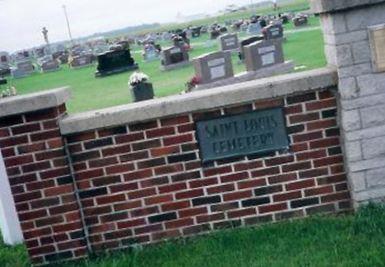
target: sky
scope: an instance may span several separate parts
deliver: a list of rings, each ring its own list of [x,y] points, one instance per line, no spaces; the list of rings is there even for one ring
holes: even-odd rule
[[[0,51],[14,51],[43,44],[44,40],[41,32],[43,27],[47,28],[50,42],[62,41],[68,39],[68,33],[64,14],[62,6],[66,5],[73,37],[76,38],[92,34],[97,32],[101,32],[147,23],[159,22],[160,23],[175,21],[178,13],[185,15],[191,15],[203,13],[214,13],[230,4],[235,4],[240,5],[258,2],[260,0],[0,0]]]

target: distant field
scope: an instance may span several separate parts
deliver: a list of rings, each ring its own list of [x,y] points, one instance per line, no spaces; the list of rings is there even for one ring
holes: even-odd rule
[[[125,73],[103,78],[95,78],[94,73],[96,66],[92,66],[77,70],[69,69],[65,64],[60,71],[46,74],[36,73],[29,77],[14,80],[10,79],[10,84],[15,86],[20,94],[24,94],[44,90],[70,85],[73,97],[67,104],[68,109],[70,113],[74,113],[124,104],[131,102],[127,83],[130,73]],[[310,19],[309,27],[296,29],[293,29],[292,24],[285,26],[287,41],[284,45],[284,52],[287,60],[293,60],[297,66],[302,66],[301,70],[311,69],[325,66],[326,62],[323,51],[323,40],[321,31],[319,27],[319,19],[314,17]],[[140,47],[133,46],[132,51],[134,58],[139,64],[140,70],[149,75],[154,86],[156,98],[181,93],[185,88],[185,84],[194,74],[193,66],[189,66],[168,72],[162,72],[159,70],[160,62],[156,61],[147,63],[142,60]],[[202,54],[219,50],[216,40],[210,48],[206,45],[209,37],[207,34],[192,40],[193,51],[190,52],[190,59]],[[245,70],[244,64],[239,64],[237,55],[233,54],[233,63],[236,74]],[[170,44],[162,42],[162,47],[169,46]],[[246,37],[243,32],[240,37]]]

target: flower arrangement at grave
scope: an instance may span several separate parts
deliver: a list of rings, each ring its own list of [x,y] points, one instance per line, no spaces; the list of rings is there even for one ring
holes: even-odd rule
[[[10,86],[12,87],[6,89],[1,92],[0,97],[1,98],[9,97],[14,96],[18,95],[17,94],[17,91],[15,87],[14,86]]]
[[[191,92],[193,88],[194,88],[198,85],[200,84],[201,80],[201,78],[197,76],[193,76],[186,84],[186,92]]]
[[[133,101],[136,102],[151,99],[155,98],[154,97],[154,95],[152,83],[149,82],[149,76],[141,72],[135,72],[129,77],[129,81],[128,83],[130,86],[130,90]]]

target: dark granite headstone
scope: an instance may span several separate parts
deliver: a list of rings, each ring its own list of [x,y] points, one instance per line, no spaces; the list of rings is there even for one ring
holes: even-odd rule
[[[164,49],[161,53],[161,59],[162,57],[161,64],[161,69],[164,70],[168,70],[176,68],[185,65],[189,63],[189,56],[187,50],[183,47],[174,46],[169,48]]]
[[[238,35],[234,33],[235,34],[226,34],[219,37],[219,41],[220,47],[222,51],[227,51],[238,50],[239,48]]]
[[[263,33],[265,40],[278,39],[280,39],[284,37],[283,33],[283,29],[282,25],[278,24],[271,24],[263,29]]]
[[[95,76],[98,77],[106,76],[127,71],[138,69],[138,65],[131,56],[130,49],[124,50],[109,51],[99,55],[97,57],[98,64],[97,69]]]
[[[297,17],[293,18],[293,22],[295,27],[306,26],[308,24],[308,20],[307,16],[302,15],[300,16],[295,16]]]
[[[261,36],[256,36],[250,37],[245,39],[240,42],[240,48],[239,59],[242,60],[244,59],[243,54],[244,56],[244,46],[245,46],[258,41],[264,40],[264,37],[260,35]]]

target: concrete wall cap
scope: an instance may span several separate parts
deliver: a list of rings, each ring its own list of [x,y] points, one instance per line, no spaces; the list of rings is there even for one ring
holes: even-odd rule
[[[279,97],[309,91],[336,86],[338,78],[336,70],[332,68],[324,68],[315,70],[272,77],[226,86],[179,95],[172,96],[98,110],[81,113],[68,116],[60,121],[60,129],[62,134],[66,135],[74,133],[132,123],[179,115],[182,114],[250,102],[257,100]]]
[[[346,10],[358,8],[362,8],[364,6],[368,6],[383,3],[385,3],[385,0],[310,0],[311,11],[316,14],[331,13],[340,12]]]
[[[11,97],[1,98],[0,101],[0,117],[2,117],[30,112],[34,111],[58,106],[66,102],[71,96],[70,92],[69,87],[63,87],[61,88],[53,89],[30,94],[26,95],[20,95]]]

